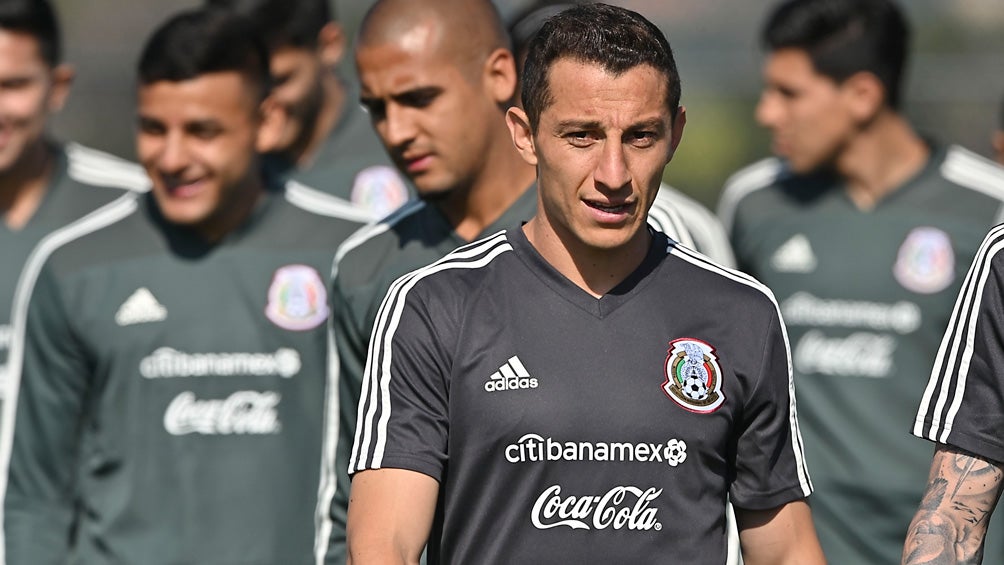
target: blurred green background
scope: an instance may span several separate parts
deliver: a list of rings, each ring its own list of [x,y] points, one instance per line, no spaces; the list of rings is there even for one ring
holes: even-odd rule
[[[758,33],[772,3],[765,0],[623,0],[612,2],[644,13],[664,30],[675,50],[683,84],[683,102],[688,110],[688,125],[681,148],[665,173],[668,182],[713,207],[724,180],[739,167],[769,154],[767,135],[753,122],[753,110],[760,89]],[[905,0],[901,2],[914,28],[913,53],[909,69],[904,109],[920,132],[943,142],[959,143],[983,155],[990,155],[990,134],[1000,121],[1001,100],[1004,95],[1004,3],[999,0]],[[134,67],[142,42],[159,22],[178,10],[200,4],[198,0],[54,0],[62,21],[67,60],[77,68],[78,78],[67,107],[54,123],[55,134],[133,159]],[[334,0],[333,5],[350,35],[369,4],[369,0]],[[515,12],[527,4],[527,0],[495,0],[504,16]],[[352,73],[350,61],[343,65],[345,73]]]

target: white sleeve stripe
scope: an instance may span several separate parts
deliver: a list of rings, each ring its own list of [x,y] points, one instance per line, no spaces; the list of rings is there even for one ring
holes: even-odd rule
[[[350,469],[356,468],[357,453],[361,456],[368,452],[371,433],[370,429],[377,406],[378,381],[370,376],[378,367],[376,360],[380,344],[381,328],[386,324],[387,312],[392,308],[400,288],[411,278],[425,269],[423,268],[404,275],[395,281],[391,286],[385,298],[380,305],[370,341],[363,381],[363,391],[367,393],[361,396],[358,415],[354,448],[350,461]],[[464,248],[462,248],[432,264],[433,265],[453,257]],[[366,429],[362,426],[358,422],[365,422]]]
[[[363,392],[358,409],[356,437],[349,465],[351,470],[380,467],[386,442],[386,429],[390,414],[389,386],[390,382],[391,344],[403,310],[406,296],[417,281],[436,272],[453,268],[479,268],[487,264],[499,254],[512,249],[503,231],[492,236],[457,249],[436,262],[400,277],[391,286],[379,309],[371,338],[363,380]],[[372,456],[370,454],[370,445],[376,435]],[[370,460],[368,464],[366,459],[369,454]],[[379,412],[379,421],[375,421]]]
[[[751,277],[738,271],[726,268],[709,261],[698,253],[678,246],[672,246],[671,253],[692,264],[758,290],[768,297],[775,308],[777,314],[785,348],[787,363],[787,374],[789,394],[789,430],[792,436],[793,454],[800,485],[804,496],[809,496],[812,491],[812,485],[805,463],[804,446],[797,419],[797,409],[796,405],[790,344],[786,328],[783,322],[780,308],[773,294],[768,288]]]
[[[335,267],[332,272],[332,278],[336,275],[338,262],[351,251],[373,238],[387,231],[404,219],[425,207],[424,201],[416,200],[405,204],[387,217],[377,222],[363,226],[345,240],[338,248],[335,255]]]
[[[735,268],[735,258],[727,235],[718,218],[702,205],[674,188],[664,184],[664,189],[660,190],[657,200],[662,199],[669,206],[676,211],[694,243],[691,247],[708,256],[715,261],[729,268]]]
[[[13,337],[8,355],[7,382],[3,385],[5,390],[0,439],[0,563],[5,563],[5,543],[2,522],[4,497],[8,480],[8,475],[14,432],[25,343],[25,329],[28,306],[38,277],[47,258],[58,248],[88,234],[119,221],[133,213],[139,206],[136,193],[127,193],[117,199],[64,227],[49,234],[38,243],[27,259],[18,280],[14,296],[12,314]]]
[[[337,489],[337,478],[336,459],[340,421],[338,374],[339,360],[334,338],[333,318],[329,316],[327,327],[327,376],[326,383],[327,391],[324,408],[322,439],[322,455],[320,467],[320,477],[317,506],[315,512],[315,539],[314,548],[316,565],[323,565],[333,525],[330,515],[330,507]]]
[[[957,331],[958,317],[963,314],[964,304],[968,303],[968,296],[971,290],[974,274],[978,270],[985,252],[990,236],[988,235],[981,244],[974,259],[969,268],[965,279],[956,300],[934,361],[927,385],[921,401],[913,430],[913,434],[919,437],[925,437],[922,422],[929,410],[931,402],[934,398],[934,391],[938,387],[946,353],[954,349],[956,345],[953,340]],[[934,427],[936,428],[940,422],[941,407],[936,409],[934,417]],[[944,402],[941,397],[946,391],[939,392],[939,405],[943,406]],[[991,234],[996,230],[991,230]]]
[[[287,181],[285,188],[285,198],[292,204],[304,210],[322,215],[366,223],[370,222],[374,219],[371,214],[345,200],[321,192],[294,181]]]
[[[973,303],[980,300],[976,293],[982,294],[982,289],[986,279],[981,273],[985,270],[988,274],[991,256],[987,257],[987,252],[992,246],[991,237],[997,237],[1001,228],[996,228],[983,242],[970,268],[962,290],[957,298],[946,332],[932,369],[931,378],[922,401],[925,415],[928,411],[931,398],[940,378],[945,377],[940,383],[940,388],[932,417],[932,426],[929,439],[936,440],[950,391],[950,384],[956,363],[956,358],[961,345],[960,341],[967,332],[967,328],[971,323],[975,332],[975,315],[978,305]]]
[[[930,378],[919,408],[913,431],[915,435],[943,443],[948,437],[961,404],[973,352],[976,327],[983,293],[991,271],[992,260],[1004,247],[1004,226],[997,226],[989,232],[981,246],[970,268],[950,318],[948,326],[935,359]],[[931,417],[930,429],[926,434],[924,421],[929,413]],[[954,377],[957,381],[954,390],[950,385]],[[947,414],[944,409],[952,397]],[[930,411],[932,401],[935,401],[934,412]]]
[[[783,169],[783,165],[781,161],[775,158],[767,158],[750,165],[736,173],[727,181],[720,198],[718,209],[718,215],[727,233],[731,234],[733,227],[734,217],[739,201],[749,193],[766,187],[775,181]]]
[[[997,166],[981,163],[971,157],[959,152],[953,152],[947,156],[940,169],[942,175],[947,179],[973,191],[982,193],[999,200],[1004,200],[1004,171]]]
[[[661,201],[658,197],[653,204],[649,212],[649,224],[667,235],[672,239],[688,247],[694,248],[694,241],[685,224],[676,210],[667,201]]]
[[[503,235],[501,238],[494,238],[485,245],[469,249],[461,248],[433,264],[408,274],[400,278],[393,284],[380,308],[372,336],[364,374],[364,389],[368,389],[369,399],[369,406],[364,420],[362,400],[359,409],[359,421],[365,421],[365,427],[357,425],[356,436],[356,445],[360,447],[358,455],[363,458],[369,450],[373,421],[377,409],[378,397],[383,401],[389,401],[388,395],[382,394],[383,385],[389,386],[389,375],[382,377],[373,376],[382,370],[383,364],[380,360],[380,356],[383,351],[383,330],[388,323],[393,323],[396,329],[396,322],[388,322],[388,313],[395,309],[400,301],[402,310],[404,295],[400,292],[410,290],[409,282],[416,277],[421,278],[428,270],[458,258],[466,258],[478,255],[483,251],[482,247],[489,247],[505,239]],[[353,453],[349,468],[356,468],[355,462],[357,453]],[[393,335],[385,339],[388,348]],[[389,410],[389,406],[385,403],[380,410]],[[386,423],[380,428],[385,430]],[[384,421],[382,413],[380,421]],[[391,313],[392,320],[396,317]],[[389,374],[389,360],[387,370]]]
[[[79,182],[92,185],[103,185],[143,192],[149,190],[150,180],[141,166],[113,155],[90,148],[71,142],[66,144],[65,149],[68,165],[67,175]]]

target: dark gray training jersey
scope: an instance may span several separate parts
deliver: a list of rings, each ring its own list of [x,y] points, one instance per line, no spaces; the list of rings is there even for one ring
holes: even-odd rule
[[[906,424],[913,419],[963,276],[989,226],[1000,220],[1004,196],[1004,170],[960,147],[934,148],[924,168],[869,210],[860,210],[851,201],[841,180],[829,175],[794,176],[776,159],[765,160],[733,176],[723,196],[721,209],[740,267],[771,288],[778,300],[791,338],[796,387],[808,463],[814,478],[813,516],[824,552],[832,563],[898,564],[907,530],[922,496],[930,464],[931,446],[910,436]],[[987,553],[989,562],[1004,562],[1004,553]]]
[[[149,181],[140,167],[111,155],[69,142],[64,146],[54,146],[55,160],[51,178],[41,203],[27,225],[13,231],[0,220],[0,315],[0,395],[4,389],[8,351],[13,333],[11,325],[11,306],[21,268],[42,237],[121,196],[124,190],[144,191]]]
[[[3,517],[7,565],[64,564],[73,531],[75,563],[171,565],[183,564],[304,565],[313,562],[313,522],[321,447],[324,400],[330,374],[327,281],[336,247],[360,226],[356,209],[304,187],[293,185],[266,196],[243,225],[215,245],[164,220],[150,197],[127,196],[48,237],[26,268],[11,357],[11,401],[17,408],[5,422],[3,448],[7,486]]]
[[[767,509],[809,496],[811,486],[802,460],[784,326],[771,293],[750,277],[722,268],[655,231],[649,253],[636,272],[599,300],[570,282],[537,253],[520,229],[513,229],[458,249],[443,259],[396,280],[379,311],[363,385],[349,472],[396,467],[426,474],[440,482],[440,495],[429,545],[429,563],[658,563],[723,564],[726,558],[726,495],[740,508]]]
[[[282,178],[291,179],[349,202],[363,210],[367,211],[374,220],[384,217],[404,204],[415,192],[397,171],[373,129],[368,116],[358,102],[358,93],[350,90],[347,94],[342,114],[334,129],[329,133],[306,166],[298,167],[275,156],[270,156],[266,163],[271,173],[277,174]]]
[[[344,563],[345,517],[349,484],[345,471],[354,434],[356,413],[363,373],[378,307],[394,280],[400,276],[439,259],[457,247],[469,243],[456,234],[445,216],[433,205],[416,200],[380,222],[362,229],[345,243],[339,250],[332,294],[334,324],[339,356],[339,394],[329,399],[329,416],[335,417],[340,408],[340,423],[330,422],[325,429],[339,437],[325,442],[330,456],[325,467],[318,518],[319,540],[329,539],[330,543],[319,546],[319,558],[330,564]],[[696,203],[677,205],[678,195],[669,194],[673,189],[663,186],[650,212],[649,223],[675,240],[691,246],[695,241],[712,242],[706,252],[715,254],[715,258],[731,262],[731,253],[715,242],[715,223],[706,221],[695,209]],[[535,187],[525,191],[480,237],[510,227],[515,227],[533,217],[537,210],[537,192]]]
[[[1004,224],[990,230],[969,270],[936,357],[930,379],[921,401],[913,429],[914,435],[936,442],[953,445],[995,462],[1004,462],[1004,341],[1004,265]]]

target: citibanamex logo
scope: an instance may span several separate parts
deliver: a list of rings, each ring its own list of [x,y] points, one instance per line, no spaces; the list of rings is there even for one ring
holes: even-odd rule
[[[223,399],[199,400],[192,391],[186,391],[175,397],[168,407],[164,415],[164,426],[167,432],[173,435],[185,435],[194,433],[206,435],[230,435],[237,434],[260,435],[280,433],[281,425],[278,418],[277,409],[281,396],[278,392],[238,391]]]
[[[615,529],[613,530],[658,531],[662,529],[662,525],[657,519],[658,509],[651,507],[652,502],[662,494],[663,490],[652,487],[644,489],[632,486],[615,486],[606,493],[601,495],[572,496],[562,497],[560,485],[554,485],[543,491],[533,505],[531,519],[534,526],[539,529],[549,529],[557,527],[567,527],[572,529],[593,530]]]

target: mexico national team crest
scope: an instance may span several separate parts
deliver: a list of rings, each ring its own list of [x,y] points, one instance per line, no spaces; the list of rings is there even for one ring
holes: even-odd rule
[[[405,203],[409,196],[407,187],[395,169],[387,166],[378,165],[369,167],[356,174],[351,193],[351,201],[373,213],[375,217],[382,218]]]
[[[682,338],[671,341],[665,364],[666,381],[661,388],[673,400],[686,410],[699,413],[712,413],[721,406],[725,398],[721,388],[721,371],[714,348],[705,342],[690,338]]]
[[[289,330],[303,331],[315,328],[325,321],[329,313],[325,284],[316,270],[309,266],[295,264],[281,267],[274,274],[268,293],[268,301],[265,311],[266,316],[278,326]]]
[[[942,291],[950,285],[954,278],[955,257],[949,236],[942,230],[932,227],[917,227],[910,231],[899,249],[893,272],[896,279],[905,289],[922,294],[932,294]]]

